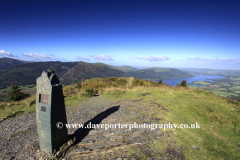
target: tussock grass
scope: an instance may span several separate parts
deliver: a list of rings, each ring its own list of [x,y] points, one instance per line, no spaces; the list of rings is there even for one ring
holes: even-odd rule
[[[190,89],[182,87],[171,87],[164,85],[163,86],[147,87],[137,87],[123,94],[116,96],[113,93],[114,90],[106,90],[106,95],[114,97],[118,99],[139,99],[143,98],[142,94],[149,93],[143,100],[149,106],[140,111],[150,119],[164,119],[158,122],[164,124],[170,122],[174,124],[195,124],[197,121],[200,125],[200,129],[175,129],[177,130],[168,129],[162,132],[172,132],[169,141],[158,141],[152,147],[152,153],[156,152],[155,148],[160,148],[157,146],[165,145],[172,141],[177,143],[178,145],[182,146],[182,150],[187,159],[240,159],[239,149],[240,145],[240,111],[239,102],[223,97],[221,98],[208,91],[200,89]],[[159,104],[167,110],[163,110],[156,106],[154,107],[150,104],[153,102]],[[191,147],[196,145],[197,149],[193,147]]]
[[[21,114],[26,114],[35,112],[35,110],[36,104],[35,106],[36,101],[36,97],[34,96],[30,97],[29,97],[23,100],[18,101],[6,102],[0,102],[0,119],[4,118],[8,116],[12,117],[17,116]],[[11,115],[13,116],[10,116]]]
[[[210,92],[200,89],[191,89],[184,87],[171,87],[165,84],[159,85],[157,83],[145,80],[140,80],[132,77],[128,78],[122,77],[113,77],[111,78],[97,78],[88,80],[64,87],[63,90],[65,98],[65,104],[69,106],[73,105],[86,98],[97,94],[103,96],[110,97],[117,100],[133,99],[134,100],[141,100],[141,103],[145,104],[145,107],[139,109],[140,106],[135,106],[128,110],[139,113],[140,117],[135,117],[134,121],[138,123],[142,123],[146,120],[153,123],[164,124],[169,122],[180,125],[181,124],[200,124],[200,129],[182,129],[178,128],[175,130],[169,129],[163,130],[159,130],[166,134],[163,138],[153,143],[149,143],[147,147],[150,149],[152,155],[145,155],[139,148],[128,150],[132,153],[141,153],[141,157],[147,159],[154,155],[158,155],[158,152],[161,152],[161,157],[165,158],[162,150],[166,150],[169,143],[174,144],[170,147],[177,150],[178,146],[182,146],[182,152],[187,159],[240,159],[240,155],[239,151],[240,145],[240,106],[238,101],[231,100],[227,98],[217,96]],[[30,113],[35,111],[35,97],[30,97],[22,101],[9,103],[5,102],[0,103],[1,118],[16,112]],[[167,131],[171,136],[166,136]],[[145,135],[151,137],[153,135]]]
[[[126,91],[138,88],[140,86],[149,87],[154,86],[158,86],[158,84],[156,82],[144,80],[137,79],[133,77],[128,78],[122,77],[112,77],[110,78],[96,78],[88,80],[64,87],[64,95],[67,96],[74,94],[78,94],[80,97],[84,97],[96,95],[101,95],[104,91],[109,92],[112,90],[113,92]]]
[[[63,88],[63,91],[65,99],[65,105],[76,105],[78,102],[91,96],[98,95],[102,95],[104,91],[109,92],[114,92],[115,95],[133,90],[137,90],[139,86],[143,86],[148,87],[153,86],[158,84],[152,81],[148,82],[147,80],[140,80],[133,77],[128,78],[122,77],[110,77],[108,78],[95,78],[86,80],[82,82],[81,81],[75,84],[70,85]],[[36,95],[27,98],[23,100],[17,102],[11,101],[13,102],[0,102],[0,119],[4,118],[10,115],[13,117],[22,114],[26,114],[35,112],[35,107]]]

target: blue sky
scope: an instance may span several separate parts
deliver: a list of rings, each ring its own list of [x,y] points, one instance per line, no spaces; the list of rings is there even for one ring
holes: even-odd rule
[[[100,62],[117,66],[124,65],[128,65],[136,67],[182,67],[203,68],[226,69],[240,69],[240,1],[224,0],[195,0],[188,1],[180,0],[176,1],[170,0],[33,0],[26,0],[22,1],[18,0],[9,0],[7,1],[0,1],[0,57],[10,57],[22,60],[35,61],[83,61],[91,63]]]

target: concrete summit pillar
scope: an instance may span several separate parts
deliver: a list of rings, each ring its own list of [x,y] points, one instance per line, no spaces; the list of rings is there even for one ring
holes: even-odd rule
[[[37,82],[36,106],[36,112],[37,130],[39,138],[40,147],[42,151],[53,153],[55,149],[58,150],[60,146],[68,140],[67,133],[67,129],[65,125],[67,122],[65,107],[64,98],[63,94],[62,87],[56,74],[50,70],[46,70],[48,71],[43,71],[41,76],[37,78],[36,82]]]

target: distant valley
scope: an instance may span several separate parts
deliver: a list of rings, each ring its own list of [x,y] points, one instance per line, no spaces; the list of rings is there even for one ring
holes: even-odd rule
[[[101,63],[90,63],[80,62],[64,74],[60,79],[60,81],[64,84],[70,84],[78,81],[78,80],[95,78],[116,77],[134,77],[139,79],[156,80],[163,79],[184,78],[189,77],[193,77],[193,75],[184,72],[176,69],[168,68],[157,68],[159,67],[154,68],[140,69],[129,66],[119,66],[121,67],[113,66]]]
[[[18,85],[31,85],[36,83],[36,78],[40,76],[43,70],[52,69],[58,76],[62,84],[66,85],[80,81],[83,79],[99,78],[110,77],[135,77],[141,79],[156,80],[161,79],[184,78],[193,76],[192,74],[186,73],[177,69],[165,68],[154,68],[140,69],[129,66],[120,66],[122,67],[113,66],[102,63],[97,63],[75,62],[61,62],[57,61],[45,62],[32,62],[20,61],[15,59],[7,58],[0,58],[0,88],[4,88],[14,83]]]
[[[61,62],[57,61],[45,62],[38,62],[20,61],[15,59],[7,58],[0,58],[0,99],[6,98],[10,89],[9,86],[13,83],[19,86],[23,91],[32,95],[35,94],[35,90],[36,78],[40,76],[43,70],[51,69],[57,74],[61,82],[64,86],[76,83],[83,80],[95,78],[116,77],[134,77],[140,79],[144,79],[148,80],[157,81],[160,79],[166,80],[167,79],[171,79],[175,80],[180,79],[178,83],[183,79],[194,77],[194,75],[212,75],[223,76],[223,79],[216,79],[212,82],[199,81],[199,80],[193,83],[203,85],[205,86],[195,86],[187,81],[189,88],[198,88],[207,90],[212,92],[217,95],[222,96],[228,97],[235,100],[240,100],[240,78],[240,70],[222,70],[212,69],[190,68],[179,68],[175,69],[171,68],[161,68],[157,67],[151,68],[137,68],[130,66],[113,66],[102,63],[88,63],[80,61],[81,62]]]

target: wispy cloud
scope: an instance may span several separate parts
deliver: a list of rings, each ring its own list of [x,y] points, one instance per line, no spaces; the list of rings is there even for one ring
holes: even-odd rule
[[[91,61],[90,58],[89,58],[85,56],[81,56],[77,57],[77,60],[90,61]]]
[[[220,59],[217,57],[213,58],[215,59],[209,59],[196,57],[194,58],[187,58],[188,61],[196,63],[200,63],[204,62],[211,63],[217,64],[216,63],[225,65],[228,64],[236,64],[240,63],[240,59],[239,58],[237,59]]]
[[[95,55],[90,56],[95,60],[99,60],[108,61],[116,61],[110,56],[99,54]]]
[[[194,57],[196,58],[187,58],[187,60],[200,60],[204,58]]]
[[[24,56],[28,59],[39,61],[57,61],[64,60],[66,59],[59,58],[53,55],[47,54],[30,53],[23,53],[23,57]]]
[[[166,55],[162,57],[160,56],[144,56],[146,57],[140,56],[132,56],[131,59],[138,59],[148,61],[164,61],[169,60],[169,57]]]
[[[4,50],[0,50],[0,57],[3,58],[13,58],[17,59],[18,57],[13,55],[13,54]]]

